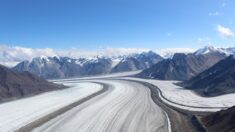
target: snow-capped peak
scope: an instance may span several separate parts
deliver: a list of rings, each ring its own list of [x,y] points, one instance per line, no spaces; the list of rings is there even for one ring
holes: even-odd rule
[[[204,47],[199,49],[195,52],[193,53],[196,55],[207,54],[211,52],[219,51],[220,50],[212,46],[206,46]]]
[[[217,52],[226,54],[227,56],[235,54],[235,47],[225,48],[218,48],[211,46],[206,46],[206,47],[199,49],[195,52],[194,53],[195,55],[206,54],[213,52]]]

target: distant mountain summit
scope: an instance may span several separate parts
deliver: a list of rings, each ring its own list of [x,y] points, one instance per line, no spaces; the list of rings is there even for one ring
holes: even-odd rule
[[[190,89],[194,90],[200,94],[206,96],[215,96],[223,94],[235,92],[235,59],[234,55],[232,55],[226,58],[227,59],[222,60],[210,68],[206,70],[198,75],[189,80],[184,83],[185,87]]]
[[[67,57],[38,57],[34,58],[30,61],[24,61],[16,65],[13,69],[21,72],[26,71],[28,71],[34,74],[47,79],[57,78],[80,77],[82,76],[97,75],[107,74],[113,72],[119,72],[139,70],[145,69],[162,60],[162,57],[155,53],[151,51],[147,52],[145,52],[138,54],[134,54],[126,56],[110,57],[103,57],[83,58],[75,59]]]
[[[14,98],[19,98],[44,92],[58,89],[63,88],[63,86],[57,85],[42,79],[28,72],[24,72],[20,73],[17,72],[0,65],[0,102],[3,101]]]
[[[225,48],[218,48],[211,46],[204,46],[206,47],[201,48],[194,52],[195,55],[205,54],[215,52],[223,53],[227,55],[228,56],[234,54],[235,54],[235,47]]]
[[[172,57],[168,58],[164,58],[152,51],[133,54],[125,55],[110,57],[103,57],[81,58],[76,59],[68,57],[47,57],[43,56],[34,58],[29,61],[24,61],[16,65],[13,69],[21,72],[24,71],[28,71],[41,77],[48,79],[88,76],[93,75],[100,75],[119,72],[131,71],[140,70],[144,70],[139,76],[147,78],[152,78],[166,80],[187,80],[196,75],[209,68],[219,61],[230,55],[235,53],[235,48],[217,48],[210,46],[206,46],[192,53],[175,53]],[[192,50],[187,49],[188,52]],[[175,49],[176,51],[179,49]]]
[[[127,71],[142,70],[148,68],[164,59],[159,55],[151,51],[147,52],[144,52],[140,54],[136,54],[129,56],[127,56],[120,60],[120,61],[116,66],[112,68],[111,72],[122,72]]]
[[[195,52],[193,53],[196,55],[200,55],[214,52],[223,52],[223,51],[212,46],[206,46],[203,48],[199,49]]]
[[[178,53],[174,54],[173,58],[166,59],[160,62],[141,72],[138,76],[146,78],[151,78],[165,80],[187,80],[195,76],[205,70],[209,68],[219,61],[225,58],[226,54],[212,47],[205,47],[205,48],[197,50],[197,51],[191,54]]]
[[[82,58],[78,59],[74,59],[66,57],[36,57],[38,58],[33,58],[32,61],[24,61],[15,66],[13,69],[21,72],[26,71],[28,71],[34,74],[47,79],[50,78],[62,78],[80,76],[87,75],[106,74],[110,72],[110,70],[112,63],[111,59],[107,58],[102,58],[98,57],[90,59]]]

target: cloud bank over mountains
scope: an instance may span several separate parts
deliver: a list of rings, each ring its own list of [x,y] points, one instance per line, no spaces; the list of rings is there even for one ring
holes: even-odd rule
[[[100,57],[104,56],[105,57],[116,57],[120,56],[133,54],[145,52],[150,50],[151,49],[137,48],[109,48],[97,49],[96,51],[92,51],[76,49],[71,49],[57,50],[49,48],[45,48],[41,49],[37,48],[27,48],[18,46],[14,46],[0,45],[0,64],[2,64],[10,67],[15,65],[20,62],[26,60],[31,60],[32,58],[45,56],[52,57],[57,56],[61,56],[73,58],[90,58],[99,56]],[[155,49],[151,50],[159,54],[164,57],[168,57],[178,52],[190,53],[195,51],[195,49],[187,48],[169,48],[165,49]]]
[[[54,50],[48,48],[42,49],[36,49],[20,47],[17,46],[13,47],[8,46],[4,45],[0,45],[0,64],[7,65],[5,66],[10,66],[14,65],[19,62],[23,60],[29,60],[35,57],[43,55],[46,56],[55,56],[56,54]]]
[[[163,57],[166,58],[172,57],[175,53],[187,53],[185,54],[189,53],[192,53],[196,51],[196,49],[190,48],[167,48],[163,49],[157,49],[156,52]]]
[[[46,56],[51,57],[58,56],[62,56],[74,58],[90,58],[100,56],[111,57],[115,57],[123,55],[127,55],[137,53],[139,53],[150,50],[148,49],[128,48],[109,48],[99,49],[96,51],[90,51],[75,49],[56,50],[49,48],[45,48],[41,49],[37,48],[28,48],[16,46],[10,47],[12,46],[0,45],[0,64],[2,64],[8,66],[13,66],[22,61],[27,60],[31,60],[32,58]]]

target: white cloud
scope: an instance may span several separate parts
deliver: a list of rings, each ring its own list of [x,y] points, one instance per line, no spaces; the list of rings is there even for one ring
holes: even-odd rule
[[[140,53],[145,51],[149,51],[149,49],[137,48],[105,48],[99,49],[96,51],[90,51],[77,49],[73,48],[73,49],[64,50],[60,50],[56,51],[59,56],[66,56],[74,58],[86,57],[86,58],[98,56],[115,57],[115,56],[126,55],[136,53]]]
[[[171,36],[172,34],[169,32],[168,31],[167,36]]]
[[[105,48],[103,51],[103,55],[106,56],[111,56],[109,57],[114,56],[126,55],[130,54],[139,53],[149,51],[149,49],[141,48]]]
[[[233,37],[234,35],[234,33],[230,28],[222,26],[223,25],[217,25],[217,31],[220,35],[220,36],[224,38]]]
[[[192,53],[196,51],[196,49],[190,48],[166,48],[164,49],[157,49],[156,52],[158,53],[162,56],[166,58],[170,58],[171,57],[176,53],[186,53],[184,54]]]
[[[143,51],[147,51],[150,49],[132,48],[106,48],[100,49],[96,51],[91,51],[75,49],[56,50],[49,48],[39,49],[27,48],[16,46],[12,46],[14,47],[4,45],[0,45],[0,64],[2,64],[8,66],[13,66],[22,61],[26,60],[30,60],[35,57],[44,56],[51,56],[49,57],[58,56],[64,56],[73,58],[77,58],[86,57],[86,58],[98,56],[102,56],[113,57],[122,55],[126,55],[136,53],[145,52]]]
[[[54,50],[48,48],[42,49],[36,49],[20,47],[18,46],[12,47],[4,45],[0,45],[0,64],[7,65],[7,66],[11,66],[16,64],[20,62],[21,61],[25,60],[29,60],[33,58],[33,57],[42,56],[42,55],[47,56],[55,56],[56,54]]]
[[[224,7],[228,4],[224,2],[223,2],[221,5],[221,7]]]
[[[208,46],[208,45],[212,45],[211,39],[208,37],[199,37],[197,40],[199,45]]]
[[[35,57],[46,56],[52,57],[55,56],[64,56],[74,58],[79,58],[83,57],[88,58],[98,56],[115,57],[123,55],[126,55],[138,53],[149,51],[149,49],[141,48],[105,48],[99,49],[95,51],[82,50],[74,48],[70,49],[58,50],[56,50],[49,48],[38,49],[21,47],[17,46],[12,46],[0,45],[0,64],[2,64],[10,67],[14,66],[18,63],[25,60],[30,60]],[[156,52],[165,57],[170,57],[175,53],[191,53],[195,51],[195,49],[187,48],[167,48],[165,49],[161,49],[155,50]]]
[[[207,15],[212,16],[217,16],[224,15],[220,12],[211,12]]]

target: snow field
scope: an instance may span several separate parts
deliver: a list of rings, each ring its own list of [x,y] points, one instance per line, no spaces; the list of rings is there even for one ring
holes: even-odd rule
[[[70,104],[94,93],[102,89],[102,86],[94,83],[63,83],[66,85],[72,87],[62,90],[60,90],[49,92],[31,97],[30,97],[9,102],[0,104],[0,131],[3,132],[7,132],[14,131],[25,125],[42,117],[52,112]]]
[[[124,79],[127,79],[139,81],[147,82],[156,86],[161,90],[162,96],[160,95],[161,98],[164,102],[169,104],[173,106],[188,110],[195,111],[211,111],[211,112],[215,111],[219,111],[219,110],[231,107],[235,105],[235,94],[229,94],[213,97],[203,97],[197,94],[191,90],[186,89],[182,87],[175,85],[178,81],[167,81],[148,79],[132,78],[128,78],[128,77]]]
[[[89,132],[93,131],[98,132],[118,132],[122,131],[129,132],[149,132],[158,131],[163,132],[168,131],[168,122],[167,117],[162,109],[153,102],[150,95],[150,90],[146,87],[140,84],[132,82],[127,81],[109,80],[94,80],[99,82],[108,84],[112,86],[104,95],[100,95],[95,97],[63,114],[51,120],[43,125],[39,127],[34,130],[36,132],[40,131],[49,132],[54,131],[61,132],[66,131]]]

